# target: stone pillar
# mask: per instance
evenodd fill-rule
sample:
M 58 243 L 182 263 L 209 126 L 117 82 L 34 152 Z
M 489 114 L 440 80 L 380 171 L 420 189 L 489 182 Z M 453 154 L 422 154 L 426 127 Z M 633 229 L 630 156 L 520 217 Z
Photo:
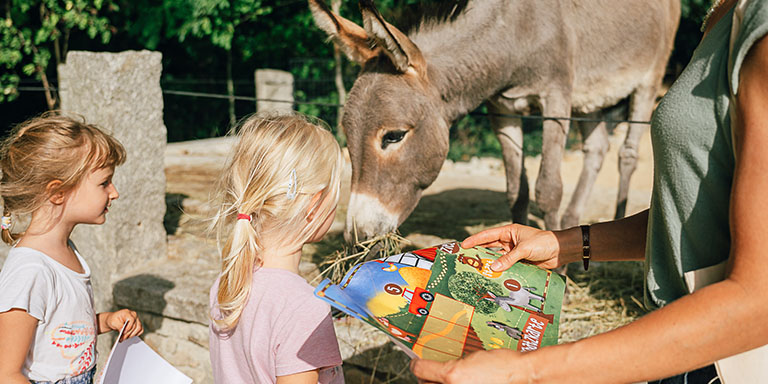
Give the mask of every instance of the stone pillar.
M 257 112 L 268 110 L 290 111 L 293 110 L 293 77 L 291 73 L 285 71 L 272 69 L 258 69 L 254 73 L 256 90 L 256 106 Z
M 164 158 L 167 136 L 163 120 L 163 98 L 160 86 L 161 56 L 160 52 L 134 51 L 115 53 L 102 53 L 74 51 L 67 54 L 67 63 L 58 68 L 61 105 L 62 111 L 82 115 L 87 122 L 95 124 L 114 135 L 127 150 L 127 162 L 116 169 L 113 181 L 121 196 L 113 203 L 104 225 L 78 225 L 71 237 L 91 268 L 91 276 L 97 312 L 114 310 L 113 299 L 113 285 L 121 276 L 150 262 L 166 258 L 166 235 L 163 224 L 165 209 L 165 189 Z M 104 360 L 110 349 L 110 338 L 99 339 L 100 362 Z

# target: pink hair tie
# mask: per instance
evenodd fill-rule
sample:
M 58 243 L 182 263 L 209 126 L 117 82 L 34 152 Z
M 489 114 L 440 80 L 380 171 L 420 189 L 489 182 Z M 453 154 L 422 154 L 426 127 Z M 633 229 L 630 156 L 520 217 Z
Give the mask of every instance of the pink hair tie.
M 246 220 L 250 222 L 252 220 L 252 216 L 247 214 L 239 213 L 238 212 L 237 219 L 238 220 Z

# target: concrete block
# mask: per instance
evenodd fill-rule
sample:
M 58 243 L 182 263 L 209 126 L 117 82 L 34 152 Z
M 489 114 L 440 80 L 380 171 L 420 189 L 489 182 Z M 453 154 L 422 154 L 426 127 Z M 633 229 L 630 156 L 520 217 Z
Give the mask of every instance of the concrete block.
M 291 73 L 284 71 L 272 69 L 259 69 L 255 71 L 256 98 L 258 99 L 256 103 L 257 112 L 269 110 L 288 111 L 293 110 L 293 85 L 294 81 Z
M 128 155 L 126 163 L 117 169 L 113 181 L 120 193 L 120 198 L 114 202 L 105 224 L 98 226 L 77 226 L 71 237 L 91 267 L 96 312 L 113 310 L 112 286 L 119 276 L 152 261 L 166 258 L 166 234 L 164 230 L 165 196 L 164 155 L 167 135 L 163 120 L 163 100 L 160 86 L 161 54 L 157 52 L 135 51 L 116 53 L 104 53 L 69 51 L 66 63 L 58 68 L 62 111 L 82 115 L 86 120 L 112 133 L 124 146 Z M 111 347 L 106 343 L 98 343 L 98 350 L 103 360 Z

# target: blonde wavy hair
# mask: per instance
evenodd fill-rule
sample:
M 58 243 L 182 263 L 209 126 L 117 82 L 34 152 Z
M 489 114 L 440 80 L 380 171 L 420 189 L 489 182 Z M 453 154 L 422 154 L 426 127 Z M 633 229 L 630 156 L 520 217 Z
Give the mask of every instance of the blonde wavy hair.
M 0 167 L 2 171 L 0 182 L 0 195 L 3 201 L 3 216 L 9 217 L 29 214 L 42 207 L 51 195 L 61 192 L 68 193 L 82 181 L 89 171 L 102 168 L 119 166 L 126 160 L 126 152 L 120 142 L 94 125 L 86 123 L 81 116 L 74 117 L 61 115 L 59 111 L 51 111 L 16 125 L 0 147 Z M 2 230 L 2 240 L 9 245 L 14 244 L 24 233 L 11 233 L 11 228 Z M 47 190 L 49 182 L 58 180 L 62 183 L 54 190 Z
M 218 208 L 212 222 L 220 246 L 222 267 L 217 296 L 219 316 L 212 316 L 212 320 L 220 330 L 231 330 L 237 325 L 250 292 L 254 269 L 261 265 L 260 253 L 263 249 L 260 240 L 267 233 L 279 233 L 283 245 L 300 245 L 310 240 L 334 210 L 338 202 L 343 158 L 339 145 L 329 130 L 323 127 L 323 123 L 298 114 L 269 115 L 257 114 L 243 120 L 232 132 L 239 138 L 230 161 L 223 172 L 218 188 Z M 237 220 L 238 214 L 251 215 L 251 220 Z M 314 196 L 319 193 L 321 197 L 311 206 Z M 306 220 L 309 211 L 313 213 L 314 220 Z

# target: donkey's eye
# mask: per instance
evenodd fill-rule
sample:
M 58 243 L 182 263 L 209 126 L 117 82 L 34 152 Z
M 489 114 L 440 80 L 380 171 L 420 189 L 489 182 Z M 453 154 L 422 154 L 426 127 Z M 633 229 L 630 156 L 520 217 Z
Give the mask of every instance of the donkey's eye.
M 382 141 L 382 149 L 386 149 L 387 145 L 401 142 L 407 132 L 408 131 L 398 130 L 389 131 L 383 136 Z

